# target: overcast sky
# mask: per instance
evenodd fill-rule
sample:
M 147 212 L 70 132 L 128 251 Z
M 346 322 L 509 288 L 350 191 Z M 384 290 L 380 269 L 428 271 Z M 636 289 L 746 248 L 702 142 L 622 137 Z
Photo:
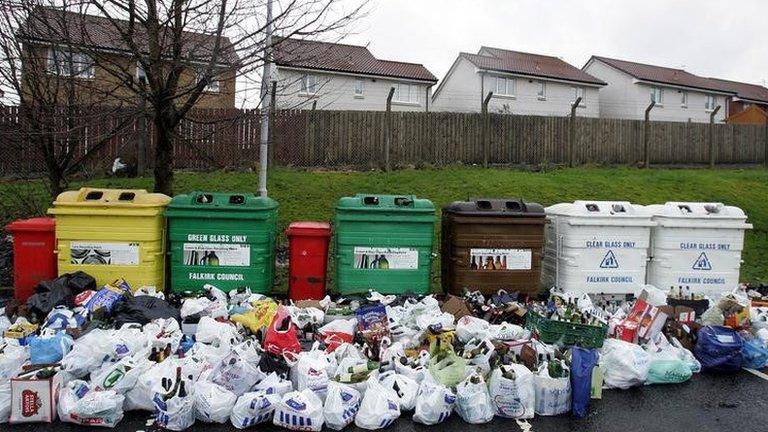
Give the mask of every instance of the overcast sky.
M 681 67 L 695 74 L 760 84 L 768 80 L 768 0 L 647 0 L 641 1 L 603 0 L 372 0 L 371 12 L 357 24 L 357 33 L 345 38 L 346 43 L 367 45 L 377 58 L 422 63 L 441 80 L 460 51 L 475 53 L 482 45 L 557 56 L 580 68 L 594 54 L 671 67 Z

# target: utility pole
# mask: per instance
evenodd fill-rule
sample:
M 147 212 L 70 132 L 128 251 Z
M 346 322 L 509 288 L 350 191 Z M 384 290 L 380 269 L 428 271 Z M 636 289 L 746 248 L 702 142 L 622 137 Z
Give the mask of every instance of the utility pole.
M 393 96 L 395 91 L 395 87 L 391 87 L 386 100 L 385 123 L 385 146 L 384 151 L 385 167 L 385 171 L 388 172 L 391 170 L 390 157 L 390 152 L 392 137 L 391 105 Z
M 490 142 L 490 119 L 488 111 L 488 105 L 493 95 L 493 92 L 488 92 L 482 103 L 482 133 L 483 155 L 483 167 L 487 169 L 489 164 Z
M 264 62 L 261 86 L 261 111 L 260 140 L 259 162 L 260 162 L 258 191 L 260 196 L 267 197 L 268 142 L 269 138 L 270 104 L 269 89 L 269 82 L 271 78 L 271 68 L 272 32 L 272 0 L 267 0 L 266 31 L 266 35 L 264 51 Z
M 709 168 L 715 168 L 716 155 L 714 139 L 714 119 L 721 107 L 719 104 L 710 114 L 710 118 L 708 131 L 709 149 Z
M 645 111 L 644 123 L 643 144 L 644 161 L 643 168 L 650 168 L 650 151 L 649 147 L 650 121 L 650 112 L 654 107 L 656 103 L 653 99 L 648 106 Z
M 574 167 L 574 159 L 575 161 L 574 153 L 575 131 L 576 111 L 582 100 L 582 97 L 577 97 L 571 107 L 569 126 L 568 154 L 568 164 L 570 168 Z
M 147 153 L 148 133 L 147 111 L 146 94 L 146 78 L 142 76 L 139 79 L 139 84 L 142 90 L 139 102 L 138 132 L 137 151 L 137 176 L 142 177 L 145 173 L 147 166 Z

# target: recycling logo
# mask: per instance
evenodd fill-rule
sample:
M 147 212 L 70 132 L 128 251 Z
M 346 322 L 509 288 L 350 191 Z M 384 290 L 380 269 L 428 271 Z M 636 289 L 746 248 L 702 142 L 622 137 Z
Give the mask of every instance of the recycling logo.
M 608 250 L 608 251 L 602 260 L 600 264 L 600 268 L 609 269 L 614 269 L 619 268 L 619 264 L 612 250 Z
M 702 252 L 699 256 L 694 263 L 692 267 L 695 270 L 712 270 L 712 266 L 710 261 L 704 252 Z

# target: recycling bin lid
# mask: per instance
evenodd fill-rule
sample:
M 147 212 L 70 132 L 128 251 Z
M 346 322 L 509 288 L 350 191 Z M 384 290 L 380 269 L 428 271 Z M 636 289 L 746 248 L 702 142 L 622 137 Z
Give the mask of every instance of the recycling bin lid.
M 378 211 L 389 212 L 434 213 L 435 208 L 432 202 L 426 199 L 418 198 L 414 195 L 409 195 L 405 194 L 401 195 L 373 194 L 359 193 L 352 197 L 343 197 L 338 200 L 336 210 L 374 212 Z
M 159 193 L 150 193 L 143 189 L 111 189 L 89 188 L 80 188 L 79 190 L 73 191 L 66 191 L 59 194 L 54 202 L 54 207 L 49 210 L 49 214 L 55 214 L 59 213 L 56 207 L 102 207 L 106 206 L 110 207 L 115 206 L 140 207 L 164 207 L 172 199 L 166 195 Z
M 488 216 L 511 217 L 545 217 L 545 212 L 543 206 L 537 203 L 530 202 L 526 202 L 519 198 L 509 199 L 470 198 L 468 201 L 456 201 L 446 205 L 443 209 L 443 213 L 450 213 L 464 215 Z
M 8 232 L 47 232 L 55 230 L 55 218 L 39 217 L 35 217 L 37 218 L 21 219 L 10 223 L 5 227 Z
M 278 207 L 277 201 L 267 197 L 262 197 L 258 196 L 253 193 L 243 193 L 237 192 L 233 193 L 211 192 L 196 191 L 186 194 L 181 194 L 173 197 L 168 207 L 167 214 L 172 214 L 174 209 L 194 210 L 249 211 L 271 210 Z
M 286 230 L 286 235 L 291 236 L 314 236 L 329 237 L 331 234 L 331 226 L 328 222 L 305 221 L 295 221 L 297 222 L 292 222 Z

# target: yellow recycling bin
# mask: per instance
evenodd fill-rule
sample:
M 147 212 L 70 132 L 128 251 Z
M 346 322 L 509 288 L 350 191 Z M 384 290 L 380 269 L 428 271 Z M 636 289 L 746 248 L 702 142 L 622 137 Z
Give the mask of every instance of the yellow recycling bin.
M 55 216 L 59 275 L 82 270 L 95 278 L 99 287 L 120 278 L 125 279 L 134 290 L 147 285 L 155 286 L 159 290 L 164 289 L 165 275 L 165 228 L 164 211 L 171 198 L 166 195 L 139 190 L 81 188 L 80 190 L 63 192 L 57 197 L 48 213 Z

